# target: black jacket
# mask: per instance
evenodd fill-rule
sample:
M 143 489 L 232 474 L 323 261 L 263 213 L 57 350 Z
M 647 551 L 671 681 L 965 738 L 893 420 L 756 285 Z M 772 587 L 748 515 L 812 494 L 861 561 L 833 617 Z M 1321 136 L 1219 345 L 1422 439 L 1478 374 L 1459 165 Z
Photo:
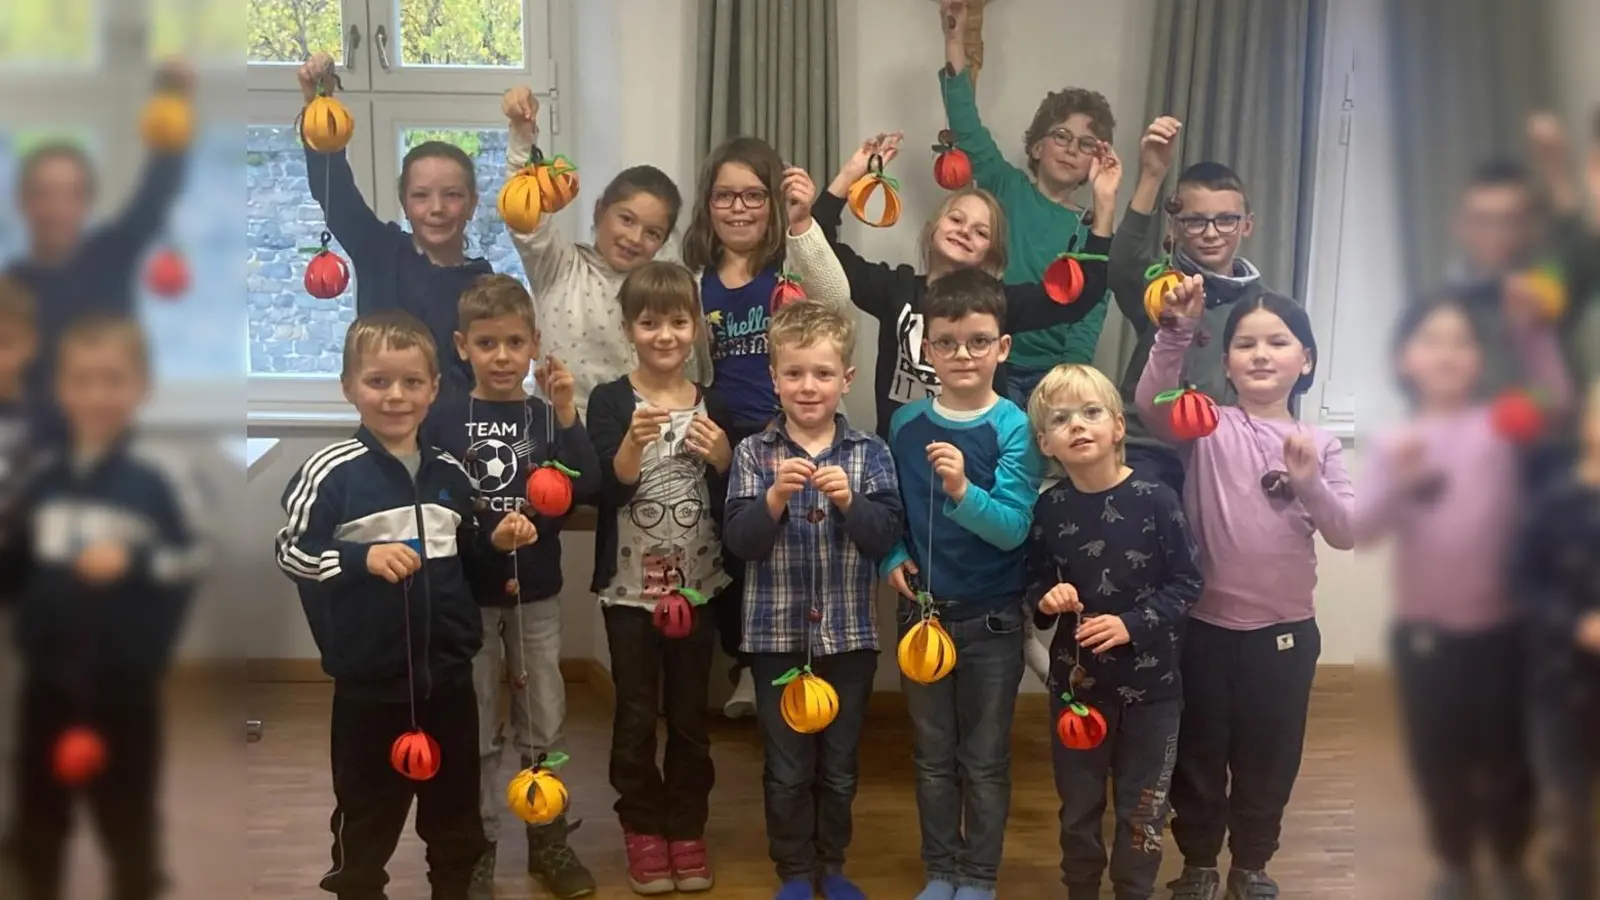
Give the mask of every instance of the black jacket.
M 923 331 L 922 308 L 928 285 L 926 274 L 918 274 L 912 266 L 868 262 L 839 239 L 839 228 L 846 201 L 824 190 L 813 207 L 813 218 L 826 236 L 846 274 L 853 303 L 879 321 L 878 344 L 875 364 L 877 433 L 887 441 L 892 417 L 902 405 L 937 393 L 938 379 L 921 346 Z M 1006 334 L 1045 329 L 1080 321 L 1104 301 L 1107 290 L 1107 263 L 1103 261 L 1083 262 L 1084 284 L 1080 300 L 1064 306 L 1053 301 L 1040 284 L 1006 284 Z M 1111 239 L 1090 235 L 1081 251 L 1088 254 L 1109 255 Z M 1005 364 L 996 368 L 995 383 L 1000 395 L 1005 396 Z
M 277 563 L 295 582 L 326 673 L 335 679 L 336 693 L 365 699 L 405 702 L 413 685 L 419 698 L 470 679 L 471 661 L 482 645 L 482 618 L 468 586 L 468 571 L 508 566 L 509 555 L 494 552 L 476 518 L 473 486 L 461 464 L 447 453 L 424 445 L 416 478 L 362 426 L 352 439 L 338 442 L 312 455 L 288 483 L 281 502 L 289 519 L 275 541 Z M 367 553 L 373 545 L 408 542 L 423 557 L 422 569 L 405 582 L 393 584 L 367 570 Z
M 596 525 L 595 568 L 591 589 L 597 594 L 604 591 L 619 570 L 617 558 L 620 536 L 617 518 L 619 513 L 633 498 L 637 484 L 622 484 L 615 476 L 614 467 L 615 458 L 627 434 L 636 405 L 634 390 L 627 375 L 616 380 L 597 386 L 591 394 L 588 408 L 590 437 L 598 460 L 602 481 L 598 502 L 599 512 Z M 727 493 L 727 475 L 708 465 L 705 470 L 709 492 L 711 513 L 720 530 Z M 699 389 L 699 398 L 705 404 L 708 417 L 723 430 L 731 432 L 733 425 L 729 411 L 714 394 Z
M 171 463 L 126 435 L 97 460 L 82 465 L 58 453 L 33 472 L 27 491 L 26 546 L 32 549 L 20 571 L 9 569 L 6 578 L 20 577 L 22 585 L 18 603 L 17 642 L 33 678 L 85 689 L 107 681 L 158 679 L 168 668 L 181 631 L 203 557 L 195 516 L 196 496 Z M 127 567 L 121 576 L 104 585 L 88 582 L 78 573 L 78 559 L 88 547 L 103 543 L 119 544 L 127 553 Z

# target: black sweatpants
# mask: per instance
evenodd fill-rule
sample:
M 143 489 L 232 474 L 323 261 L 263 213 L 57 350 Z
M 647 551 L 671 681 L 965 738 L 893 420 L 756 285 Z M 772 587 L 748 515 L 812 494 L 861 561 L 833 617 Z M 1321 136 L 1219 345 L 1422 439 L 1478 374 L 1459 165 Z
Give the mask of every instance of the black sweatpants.
M 413 781 L 398 773 L 389 762 L 393 741 L 411 728 L 410 704 L 352 699 L 334 694 L 331 728 L 331 762 L 336 807 L 329 823 L 333 836 L 331 868 L 321 881 L 322 889 L 347 900 L 383 900 L 388 877 L 385 870 L 399 840 L 414 796 L 417 802 L 416 831 L 425 844 L 433 900 L 465 900 L 474 865 L 487 848 L 479 807 L 479 753 L 476 697 L 470 680 L 438 689 L 430 698 L 417 698 L 417 724 L 440 744 L 441 766 L 429 781 Z
M 693 630 L 684 638 L 668 639 L 655 627 L 651 610 L 618 605 L 603 607 L 615 693 L 613 728 L 609 768 L 611 784 L 619 795 L 614 808 L 625 830 L 638 834 L 662 836 L 670 842 L 703 838 L 715 776 L 705 706 L 714 647 L 711 615 L 695 609 Z M 659 769 L 656 756 L 658 710 L 665 709 L 666 745 Z
M 1314 619 L 1238 632 L 1190 619 L 1180 661 L 1184 686 L 1184 704 L 1171 800 L 1176 817 L 1171 829 L 1187 866 L 1215 868 L 1226 834 L 1234 868 L 1263 870 L 1277 850 L 1283 814 L 1300 768 L 1311 688 L 1320 651 L 1320 633 Z
M 1548 824 L 1549 883 L 1551 900 L 1593 900 L 1596 888 L 1594 779 L 1600 767 L 1600 661 L 1574 650 L 1555 650 L 1533 679 L 1532 706 L 1533 755 L 1544 819 Z
M 62 895 L 65 847 L 71 834 L 78 791 L 60 785 L 54 774 L 54 752 L 58 737 L 69 727 L 83 723 L 95 729 L 106 747 L 106 765 L 99 775 L 81 789 L 109 864 L 112 900 L 148 900 L 158 895 L 166 880 L 161 870 L 156 801 L 164 755 L 159 681 L 151 679 L 108 681 L 98 684 L 86 709 L 60 684 L 30 675 L 25 676 L 19 719 L 19 741 L 14 769 L 16 799 L 15 820 L 8 844 L 23 884 L 23 900 L 58 900 Z
M 1534 798 L 1527 739 L 1525 645 L 1521 627 L 1513 625 L 1477 633 L 1453 634 L 1419 624 L 1399 624 L 1392 633 L 1392 649 L 1409 758 L 1435 853 L 1447 868 L 1468 869 L 1479 841 L 1486 841 L 1498 863 L 1520 867 L 1532 833 Z

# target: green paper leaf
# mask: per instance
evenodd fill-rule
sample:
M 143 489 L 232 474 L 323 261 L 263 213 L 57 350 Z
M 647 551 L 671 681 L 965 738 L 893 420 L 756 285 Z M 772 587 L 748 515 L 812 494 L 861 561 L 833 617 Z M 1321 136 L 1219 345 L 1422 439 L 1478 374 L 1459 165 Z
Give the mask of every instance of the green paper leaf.
M 1082 261 L 1109 262 L 1109 257 L 1105 255 L 1081 253 L 1069 253 L 1062 256 Z
M 297 248 L 298 252 L 303 254 L 312 255 L 322 252 L 325 248 L 319 246 L 315 247 L 303 247 Z
M 1088 716 L 1088 709 L 1082 702 L 1073 702 L 1069 704 L 1069 706 L 1073 713 L 1079 716 Z
M 1154 399 L 1155 404 L 1165 404 L 1173 402 L 1186 393 L 1186 389 L 1180 388 L 1178 389 L 1170 390 L 1157 395 Z
M 700 592 L 690 588 L 684 587 L 677 590 L 692 606 L 702 606 L 707 602 L 707 598 Z
M 1070 691 L 1061 693 L 1060 698 L 1064 704 L 1071 705 L 1075 702 L 1072 693 Z
M 549 160 L 547 164 L 553 167 L 559 167 L 566 171 L 577 172 L 578 168 L 570 159 L 561 154 L 557 154 L 553 159 Z
M 579 476 L 579 472 L 568 467 L 556 460 L 552 460 L 544 463 L 542 467 L 553 468 L 561 472 L 571 478 L 575 478 Z
M 772 682 L 772 686 L 784 686 L 793 681 L 802 674 L 802 670 L 798 668 L 794 668 L 784 673 Z
M 544 755 L 542 761 L 538 763 L 537 768 L 554 769 L 563 766 L 569 761 L 569 757 L 566 753 L 558 752 L 554 752 Z
M 1145 271 L 1144 278 L 1147 282 L 1152 281 L 1172 267 L 1166 260 L 1152 265 Z
M 900 187 L 899 181 L 893 177 L 882 174 L 878 175 L 879 180 L 888 185 L 889 188 L 898 191 Z

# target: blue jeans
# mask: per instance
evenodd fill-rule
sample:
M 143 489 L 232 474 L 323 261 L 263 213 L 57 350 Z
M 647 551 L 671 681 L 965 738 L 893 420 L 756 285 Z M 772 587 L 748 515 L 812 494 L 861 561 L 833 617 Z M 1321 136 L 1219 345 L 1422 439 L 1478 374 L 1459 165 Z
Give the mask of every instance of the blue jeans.
M 994 887 L 1000 866 L 1011 795 L 1010 752 L 1015 700 L 1024 668 L 1025 613 L 1019 602 L 987 615 L 942 622 L 956 645 L 957 659 L 953 672 L 932 685 L 917 684 L 902 676 L 902 686 L 915 732 L 916 790 L 921 830 L 921 853 L 927 877 L 985 889 Z M 902 599 L 898 607 L 899 631 L 902 636 L 917 616 L 912 605 Z

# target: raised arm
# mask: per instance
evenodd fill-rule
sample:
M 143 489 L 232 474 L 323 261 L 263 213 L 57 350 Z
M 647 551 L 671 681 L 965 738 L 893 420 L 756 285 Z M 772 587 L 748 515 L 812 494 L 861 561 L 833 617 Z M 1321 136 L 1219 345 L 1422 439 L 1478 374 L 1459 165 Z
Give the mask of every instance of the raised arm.
M 1108 280 L 1108 262 L 1104 259 L 1089 259 L 1079 261 L 1084 281 L 1078 300 L 1065 304 L 1057 303 L 1039 283 L 1005 284 L 1007 331 L 1012 334 L 1050 328 L 1083 320 L 1104 303 Z M 1082 251 L 1085 255 L 1106 257 L 1112 242 L 1110 238 L 1091 234 Z
M 116 216 L 98 229 L 89 239 L 92 249 L 89 255 L 95 264 L 130 270 L 148 248 L 164 231 L 171 211 L 183 189 L 189 154 L 188 147 L 173 151 L 152 149 L 147 157 L 137 190 Z M 159 77 L 165 88 L 179 94 L 192 104 L 193 74 L 186 65 L 173 63 L 163 67 Z
M 1289 437 L 1285 447 L 1285 461 L 1296 495 L 1309 514 L 1314 525 L 1331 547 L 1341 550 L 1352 550 L 1355 545 L 1355 530 L 1353 526 L 1355 492 L 1342 458 L 1341 443 L 1337 437 L 1328 436 L 1319 447 L 1312 446 L 1310 435 L 1300 432 Z M 1297 465 L 1297 455 L 1306 460 L 1305 465 Z
M 1180 386 L 1184 356 L 1192 342 L 1204 304 L 1204 282 L 1202 276 L 1194 275 L 1184 279 L 1175 291 L 1167 292 L 1165 306 L 1169 323 L 1162 325 L 1157 332 L 1136 390 L 1136 405 L 1143 422 L 1162 440 L 1173 441 L 1167 417 L 1159 415 L 1155 397 Z
M 850 298 L 856 306 L 882 322 L 893 321 L 904 307 L 897 299 L 908 297 L 914 289 L 916 274 L 911 266 L 891 266 L 887 263 L 867 261 L 841 240 L 839 231 L 850 186 L 867 172 L 868 162 L 873 154 L 880 154 L 887 161 L 897 155 L 898 135 L 883 134 L 868 140 L 843 164 L 826 191 L 820 194 L 811 211 L 813 220 L 828 242 L 848 281 Z
M 308 145 L 304 150 L 308 186 L 314 199 L 322 209 L 327 227 L 358 268 L 375 255 L 391 228 L 377 217 L 357 186 L 345 150 L 330 154 L 318 153 Z M 332 86 L 337 80 L 331 55 L 319 51 L 299 69 L 298 78 L 305 102 L 309 104 L 316 96 L 319 83 Z M 369 290 L 361 295 L 369 300 L 377 295 Z M 357 309 L 361 315 L 375 310 Z
M 1155 211 L 1162 185 L 1173 163 L 1176 138 L 1182 124 L 1170 117 L 1160 117 L 1149 125 L 1141 141 L 1138 179 L 1133 196 L 1112 240 L 1108 270 L 1110 286 L 1120 310 L 1137 332 L 1144 335 L 1152 326 L 1143 305 L 1147 270 L 1158 261 L 1159 219 Z
M 812 218 L 812 209 L 816 196 L 816 186 L 805 169 L 790 166 L 785 172 L 782 187 L 788 226 L 785 258 L 789 265 L 802 272 L 803 289 L 808 299 L 830 305 L 842 312 L 849 306 L 851 291 L 846 275 L 822 231 Z
M 967 154 L 972 164 L 974 179 L 979 186 L 998 195 L 1013 186 L 1027 183 L 1027 175 L 1007 161 L 990 133 L 980 120 L 973 83 L 966 70 L 965 36 L 967 12 L 964 0 L 941 0 L 940 8 L 946 52 L 946 65 L 938 73 L 948 126 L 955 133 L 957 146 Z
M 559 274 L 574 262 L 577 256 L 575 246 L 556 227 L 553 216 L 543 215 L 532 233 L 523 233 L 507 228 L 521 259 L 528 279 L 535 287 L 535 301 L 538 305 L 548 297 L 547 286 L 557 282 Z M 527 165 L 538 138 L 537 116 L 540 106 L 529 88 L 523 86 L 507 90 L 502 99 L 502 111 L 508 120 L 508 141 L 505 176 L 508 181 Z

